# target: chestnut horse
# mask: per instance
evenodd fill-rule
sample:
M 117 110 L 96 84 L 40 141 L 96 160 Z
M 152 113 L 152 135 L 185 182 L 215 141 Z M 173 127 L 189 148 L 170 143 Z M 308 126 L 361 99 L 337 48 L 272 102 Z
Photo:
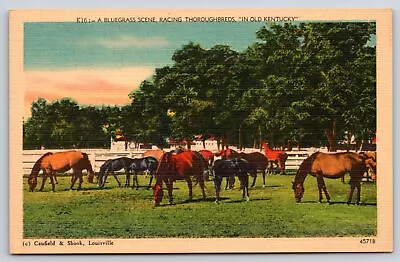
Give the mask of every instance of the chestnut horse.
M 77 179 L 79 178 L 78 190 L 81 189 L 81 185 L 83 181 L 82 174 L 82 170 L 85 169 L 88 171 L 88 181 L 93 184 L 94 172 L 92 166 L 90 162 L 87 154 L 79 151 L 67 151 L 54 153 L 49 152 L 45 154 L 36 161 L 31 171 L 31 173 L 28 179 L 29 189 L 32 193 L 37 185 L 37 178 L 39 174 L 40 170 L 43 170 L 43 177 L 42 184 L 39 191 L 43 191 L 46 179 L 49 177 L 52 185 L 52 191 L 55 191 L 54 177 L 57 172 L 66 172 L 72 168 L 73 172 L 71 180 L 71 189 L 72 189 Z
M 278 165 L 280 169 L 280 174 L 283 174 L 285 171 L 285 163 L 288 157 L 287 153 L 284 152 L 286 151 L 280 150 L 275 150 L 271 149 L 268 145 L 268 143 L 263 142 L 262 145 L 263 150 L 264 148 L 264 153 L 268 160 L 269 161 Z
M 154 199 L 155 206 L 158 206 L 162 200 L 163 196 L 162 181 L 166 184 L 168 190 L 169 202 L 171 205 L 173 202 L 173 197 L 172 193 L 173 189 L 173 182 L 176 180 L 186 180 L 189 190 L 189 199 L 192 200 L 192 183 L 191 176 L 194 176 L 198 182 L 202 190 L 203 199 L 205 199 L 204 179 L 203 174 L 205 167 L 204 160 L 198 152 L 190 151 L 186 151 L 179 154 L 173 154 L 169 152 L 163 154 L 159 162 L 159 164 L 155 174 L 156 183 L 153 187 Z
M 330 203 L 330 197 L 323 178 L 328 178 L 335 179 L 340 178 L 349 172 L 350 176 L 350 189 L 347 203 L 350 204 L 352 200 L 354 189 L 357 188 L 357 205 L 360 201 L 360 194 L 361 188 L 360 183 L 364 173 L 368 170 L 367 163 L 373 163 L 373 158 L 365 154 L 361 154 L 350 152 L 336 153 L 332 154 L 326 153 L 316 152 L 303 161 L 298 170 L 292 184 L 292 188 L 294 191 L 296 202 L 300 202 L 304 193 L 304 188 L 303 183 L 308 173 L 317 178 L 319 194 L 319 202 L 322 202 L 322 191 L 324 191 L 327 202 Z

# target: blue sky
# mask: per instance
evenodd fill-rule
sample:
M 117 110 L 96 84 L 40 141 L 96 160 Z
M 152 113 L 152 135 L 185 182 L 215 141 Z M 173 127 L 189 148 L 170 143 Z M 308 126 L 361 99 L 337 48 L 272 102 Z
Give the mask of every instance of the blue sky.
M 24 65 L 26 70 L 33 69 L 77 67 L 113 67 L 140 66 L 161 67 L 171 62 L 171 57 L 174 51 L 190 41 L 200 43 L 203 48 L 209 48 L 217 44 L 226 44 L 238 51 L 242 51 L 256 40 L 255 33 L 263 24 L 259 23 L 162 23 L 94 23 L 88 24 L 64 23 L 26 23 L 24 27 L 25 41 Z

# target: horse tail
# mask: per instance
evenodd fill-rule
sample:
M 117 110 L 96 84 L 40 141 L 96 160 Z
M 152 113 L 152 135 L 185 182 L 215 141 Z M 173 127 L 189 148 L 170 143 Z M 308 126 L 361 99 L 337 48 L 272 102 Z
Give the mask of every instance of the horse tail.
M 44 158 L 48 156 L 53 154 L 52 152 L 48 152 L 43 155 L 37 160 L 32 168 L 30 176 L 31 177 L 35 175 L 36 177 L 37 175 L 40 171 L 41 167 L 41 164 Z

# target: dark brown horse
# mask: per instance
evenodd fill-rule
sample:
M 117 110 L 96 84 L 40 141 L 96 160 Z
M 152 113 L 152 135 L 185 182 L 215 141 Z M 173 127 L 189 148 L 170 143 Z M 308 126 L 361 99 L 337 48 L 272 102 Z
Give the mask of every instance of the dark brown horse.
M 259 152 L 245 153 L 242 152 L 239 154 L 240 158 L 246 159 L 249 164 L 251 168 L 250 173 L 253 178 L 253 181 L 251 187 L 254 187 L 256 182 L 257 174 L 257 170 L 261 170 L 262 171 L 263 179 L 263 186 L 265 186 L 265 172 L 267 168 L 268 162 L 268 161 L 267 157 L 263 154 Z
M 317 178 L 319 194 L 319 202 L 322 202 L 322 191 L 324 191 L 327 201 L 330 202 L 330 197 L 323 178 L 328 178 L 335 179 L 340 178 L 348 172 L 350 175 L 350 189 L 347 203 L 350 204 L 352 200 L 354 189 L 357 188 L 357 205 L 360 201 L 360 194 L 361 188 L 360 183 L 364 173 L 367 171 L 367 164 L 374 160 L 368 155 L 349 152 L 331 154 L 316 152 L 303 161 L 299 168 L 292 184 L 292 188 L 294 191 L 296 202 L 300 202 L 304 193 L 304 188 L 303 184 L 306 177 L 309 173 Z
M 93 183 L 94 174 L 95 175 L 90 162 L 87 154 L 79 151 L 64 151 L 66 152 L 47 153 L 37 160 L 33 167 L 30 175 L 28 179 L 29 189 L 31 192 L 36 188 L 37 184 L 37 178 L 39 174 L 40 170 L 43 170 L 43 177 L 42 184 L 39 191 L 43 191 L 46 179 L 49 177 L 52 185 L 52 191 L 55 191 L 54 177 L 57 172 L 65 172 L 71 169 L 73 170 L 71 181 L 71 189 L 72 189 L 77 179 L 79 179 L 78 189 L 80 189 L 83 181 L 82 174 L 82 170 L 86 169 L 88 172 L 88 182 Z
M 166 184 L 168 191 L 169 201 L 171 205 L 173 202 L 173 197 L 172 193 L 173 189 L 173 182 L 176 180 L 184 180 L 187 182 L 189 190 L 189 199 L 192 199 L 192 183 L 191 176 L 194 176 L 198 182 L 202 190 L 203 199 L 205 199 L 204 180 L 203 173 L 205 168 L 204 159 L 202 159 L 201 155 L 196 152 L 190 151 L 186 151 L 179 154 L 164 153 L 159 162 L 159 164 L 155 174 L 156 183 L 153 187 L 154 196 L 154 200 L 155 206 L 158 206 L 162 200 L 163 196 L 162 181 Z

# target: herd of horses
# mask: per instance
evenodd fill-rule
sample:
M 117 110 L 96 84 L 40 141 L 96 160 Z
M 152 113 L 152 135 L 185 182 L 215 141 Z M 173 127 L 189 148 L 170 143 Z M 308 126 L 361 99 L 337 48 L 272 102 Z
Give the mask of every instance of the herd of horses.
M 99 172 L 94 172 L 87 154 L 79 151 L 69 151 L 53 153 L 49 152 L 40 157 L 33 166 L 28 182 L 30 192 L 35 190 L 40 170 L 43 178 L 39 191 L 43 191 L 46 181 L 49 177 L 54 192 L 57 181 L 56 174 L 72 169 L 71 184 L 70 188 L 73 189 L 75 182 L 79 180 L 78 189 L 81 189 L 83 178 L 82 170 L 87 170 L 87 178 L 89 183 L 93 183 L 96 176 L 98 187 L 104 187 L 109 173 L 113 175 L 119 186 L 122 186 L 115 171 L 124 170 L 126 175 L 125 186 L 130 187 L 130 177 L 133 176 L 132 187 L 139 188 L 137 175 L 145 173 L 149 175 L 150 179 L 147 189 L 151 187 L 154 178 L 153 194 L 155 207 L 160 205 L 164 195 L 163 184 L 167 187 L 169 203 L 173 204 L 173 182 L 177 180 L 186 180 L 189 191 L 189 200 L 192 199 L 193 181 L 200 186 L 203 199 L 205 199 L 205 181 L 211 176 L 214 182 L 217 203 L 219 203 L 222 180 L 226 179 L 226 189 L 232 187 L 237 176 L 243 193 L 243 198 L 249 199 L 249 175 L 253 178 L 251 186 L 255 186 L 258 171 L 261 171 L 263 178 L 263 187 L 266 183 L 264 175 L 274 169 L 274 164 L 278 167 L 281 174 L 285 172 L 285 163 L 288 157 L 284 151 L 270 149 L 267 143 L 262 143 L 264 152 L 242 153 L 228 148 L 215 153 L 208 150 L 193 151 L 180 149 L 168 152 L 161 150 L 150 150 L 145 152 L 142 158 L 133 158 L 123 157 L 107 160 L 100 168 Z M 316 177 L 319 193 L 319 201 L 322 202 L 324 192 L 327 202 L 331 200 L 323 178 L 338 179 L 348 173 L 350 177 L 350 189 L 347 204 L 351 203 L 354 190 L 357 189 L 357 196 L 356 203 L 360 204 L 360 194 L 361 188 L 360 183 L 365 173 L 369 170 L 376 176 L 376 152 L 356 153 L 352 152 L 332 153 L 316 152 L 304 160 L 299 167 L 292 183 L 292 187 L 296 202 L 300 202 L 304 194 L 304 180 L 308 174 Z

